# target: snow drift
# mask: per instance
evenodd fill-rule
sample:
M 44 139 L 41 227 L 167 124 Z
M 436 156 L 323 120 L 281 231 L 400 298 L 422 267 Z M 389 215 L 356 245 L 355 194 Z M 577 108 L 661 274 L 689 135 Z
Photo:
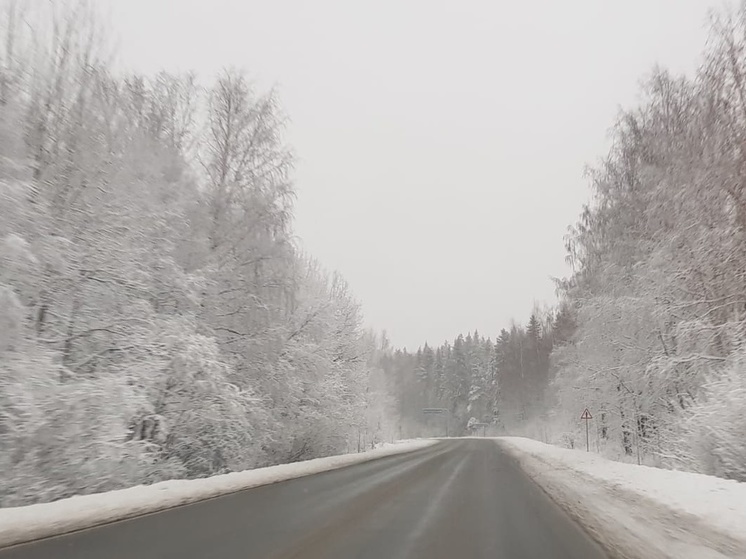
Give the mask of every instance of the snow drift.
M 614 462 L 582 451 L 563 449 L 528 439 L 506 437 L 496 439 L 497 443 L 514 457 L 524 471 L 559 505 L 582 526 L 614 557 L 649 559 L 714 559 L 746 557 L 746 484 L 705 475 Z

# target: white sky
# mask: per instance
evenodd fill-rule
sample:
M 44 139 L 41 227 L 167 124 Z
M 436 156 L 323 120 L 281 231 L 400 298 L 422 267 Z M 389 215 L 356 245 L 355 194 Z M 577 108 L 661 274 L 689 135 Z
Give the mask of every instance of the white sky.
M 493 337 L 513 319 L 524 322 L 535 302 L 554 302 L 554 286 L 548 277 L 567 275 L 562 237 L 590 195 L 582 169 L 603 155 L 608 143 L 607 134 L 619 107 L 634 104 L 640 80 L 656 62 L 677 72 L 693 72 L 704 46 L 707 8 L 728 3 L 705 0 L 449 0 L 98 0 L 110 6 L 122 64 L 142 72 L 191 69 L 206 77 L 229 65 L 247 69 L 261 87 L 278 85 L 285 110 L 290 118 L 289 141 L 298 155 L 296 229 L 304 247 L 330 269 L 338 269 L 350 283 L 372 327 L 386 330 L 394 344 L 414 349 L 426 340 L 436 344 L 476 328 Z

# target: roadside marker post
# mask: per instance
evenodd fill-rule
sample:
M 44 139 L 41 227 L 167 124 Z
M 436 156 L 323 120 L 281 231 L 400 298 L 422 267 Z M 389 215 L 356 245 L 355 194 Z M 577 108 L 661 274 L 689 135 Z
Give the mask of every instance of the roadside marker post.
M 589 452 L 589 426 L 588 422 L 592 419 L 592 416 L 587 408 L 586 408 L 581 416 L 581 420 L 585 420 L 586 428 L 586 440 L 587 452 Z

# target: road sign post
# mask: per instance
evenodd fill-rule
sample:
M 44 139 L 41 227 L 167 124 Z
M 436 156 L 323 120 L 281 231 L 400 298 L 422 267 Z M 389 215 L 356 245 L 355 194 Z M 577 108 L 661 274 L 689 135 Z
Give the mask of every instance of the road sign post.
M 588 422 L 592 419 L 592 416 L 587 408 L 586 408 L 581 416 L 581 420 L 584 420 L 586 425 L 586 442 L 587 452 L 589 452 L 589 426 Z

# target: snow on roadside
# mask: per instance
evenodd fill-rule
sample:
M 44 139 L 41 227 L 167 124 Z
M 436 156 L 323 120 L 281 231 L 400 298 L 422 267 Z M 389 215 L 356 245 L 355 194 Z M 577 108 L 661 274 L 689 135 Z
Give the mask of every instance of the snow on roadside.
M 511 454 L 530 477 L 615 557 L 650 559 L 714 559 L 746 557 L 746 484 L 705 475 L 613 462 L 594 454 L 551 446 L 530 439 L 504 437 L 495 439 L 500 446 Z
M 238 491 L 328 471 L 384 457 L 413 451 L 437 444 L 437 440 L 410 440 L 387 444 L 369 452 L 340 455 L 232 473 L 193 480 L 174 480 L 102 493 L 73 497 L 55 502 L 0 509 L 0 548 L 66 533 L 129 518 L 232 493 Z

